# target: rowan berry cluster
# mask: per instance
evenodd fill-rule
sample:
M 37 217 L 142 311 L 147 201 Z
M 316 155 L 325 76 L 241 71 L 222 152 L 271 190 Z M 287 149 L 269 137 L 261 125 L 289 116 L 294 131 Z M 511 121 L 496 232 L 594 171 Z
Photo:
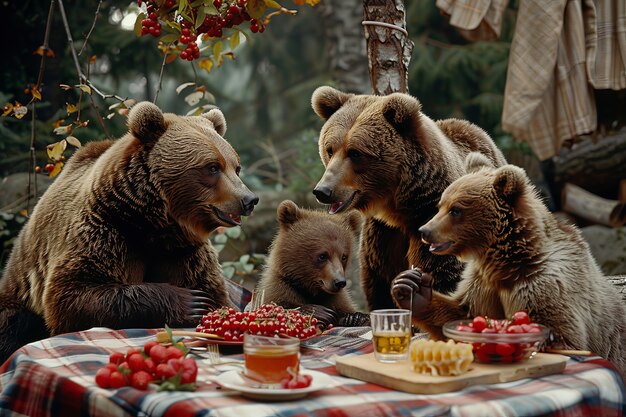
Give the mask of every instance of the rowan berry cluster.
M 219 335 L 228 341 L 242 341 L 245 333 L 268 336 L 283 335 L 305 339 L 316 335 L 318 331 L 316 318 L 310 315 L 304 315 L 297 310 L 287 309 L 272 303 L 262 305 L 258 310 L 239 312 L 232 308 L 224 307 L 204 315 L 195 331 Z

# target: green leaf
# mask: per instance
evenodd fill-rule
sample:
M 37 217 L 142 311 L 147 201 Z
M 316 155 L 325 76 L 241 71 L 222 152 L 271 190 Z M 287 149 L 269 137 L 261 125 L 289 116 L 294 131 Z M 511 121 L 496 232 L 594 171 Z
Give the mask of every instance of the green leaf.
M 213 244 L 213 247 L 217 253 L 219 253 L 224 249 L 225 245 L 223 244 Z
M 249 274 L 250 273 L 253 271 L 254 267 L 254 265 L 252 264 L 244 264 L 243 267 L 244 271 Z
M 268 7 L 279 9 L 281 8 L 281 5 L 275 1 L 273 0 L 264 0 L 265 5 Z
M 225 234 L 230 238 L 236 239 L 240 237 L 241 233 L 241 228 L 239 227 L 234 227 L 226 229 Z
M 168 34 L 161 37 L 160 40 L 165 43 L 170 43 L 175 41 L 179 39 L 180 37 L 179 35 L 175 33 L 170 33 L 172 34 Z
M 136 36 L 141 36 L 141 32 L 142 26 L 141 22 L 146 18 L 146 14 L 142 12 L 143 13 L 139 13 L 136 19 L 133 30 Z
M 223 44 L 221 41 L 216 43 L 215 44 L 213 48 L 213 53 L 214 57 L 218 58 L 223 48 Z
M 205 19 L 206 13 L 206 11 L 204 7 L 202 7 L 198 9 L 198 13 L 197 13 L 195 22 L 194 26 L 196 29 L 200 27 L 203 23 Z
M 233 277 L 235 272 L 235 268 L 231 266 L 226 266 L 228 267 L 224 267 L 222 272 L 229 279 Z
M 246 7 L 246 9 L 251 17 L 255 19 L 260 19 L 264 14 L 267 8 L 266 3 L 262 0 L 248 0 Z
M 216 236 L 215 234 L 214 241 L 216 243 L 226 243 L 228 239 L 228 237 L 224 234 L 217 234 Z
M 244 254 L 239 258 L 239 262 L 241 262 L 243 264 L 249 263 L 248 262 L 250 258 L 250 255 L 248 254 Z

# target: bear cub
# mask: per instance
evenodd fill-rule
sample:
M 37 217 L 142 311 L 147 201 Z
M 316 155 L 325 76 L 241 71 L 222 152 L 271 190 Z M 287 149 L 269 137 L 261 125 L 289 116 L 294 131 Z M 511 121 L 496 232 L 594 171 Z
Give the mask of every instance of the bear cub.
M 453 182 L 442 195 L 438 212 L 431 220 L 419 229 L 431 252 L 437 255 L 454 255 L 466 264 L 458 290 L 449 297 L 431 289 L 431 275 L 421 270 L 408 270 L 398 275 L 393 282 L 392 293 L 398 306 L 408 309 L 409 295 L 413 291 L 413 320 L 421 327 L 428 330 L 434 338 L 442 338 L 441 327 L 448 321 L 483 315 L 496 318 L 510 318 L 516 310 L 526 310 L 532 319 L 550 328 L 557 344 L 566 349 L 589 350 L 609 360 L 626 376 L 626 313 L 623 301 L 601 272 L 580 232 L 575 226 L 561 222 L 547 209 L 523 169 L 512 165 L 495 168 L 484 158 L 471 154 L 467 158 L 468 169 L 474 171 Z
M 359 214 L 355 212 L 332 216 L 322 211 L 304 209 L 297 206 L 293 201 L 284 200 L 277 209 L 278 231 L 269 249 L 268 257 L 265 269 L 256 289 L 258 294 L 262 294 L 264 303 L 273 302 L 286 308 L 295 308 L 304 306 L 319 317 L 329 313 L 332 317 L 327 320 L 336 324 L 338 319 L 344 325 L 348 324 L 345 320 L 347 313 L 355 313 L 355 307 L 347 289 L 346 271 L 354 243 L 360 229 L 361 221 Z

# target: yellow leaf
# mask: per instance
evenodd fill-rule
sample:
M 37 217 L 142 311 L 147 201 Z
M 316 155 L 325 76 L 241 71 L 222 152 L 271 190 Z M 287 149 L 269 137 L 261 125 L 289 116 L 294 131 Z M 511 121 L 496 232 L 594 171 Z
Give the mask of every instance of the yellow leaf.
M 214 64 L 212 60 L 208 58 L 204 58 L 198 62 L 198 66 L 208 72 L 210 72 Z
M 176 54 L 169 54 L 166 58 L 165 62 L 167 63 L 165 64 L 169 64 L 175 60 L 177 56 Z
M 84 84 L 79 84 L 78 86 L 83 92 L 88 94 L 91 95 L 92 91 L 90 87 L 88 85 Z
M 27 209 L 23 209 L 19 211 L 19 214 L 24 217 L 28 217 L 28 211 Z
M 72 124 L 64 126 L 59 126 L 54 129 L 53 132 L 58 135 L 65 135 L 71 132 L 72 128 Z
M 220 54 L 223 48 L 223 44 L 222 42 L 218 42 L 214 45 L 213 50 L 213 56 L 217 58 Z M 219 62 L 218 65 L 219 67 Z
M 239 45 L 240 41 L 240 39 L 239 32 L 234 32 L 232 36 L 230 38 L 230 49 L 233 50 Z
M 28 112 L 27 107 L 19 105 L 16 103 L 15 107 L 14 105 L 13 113 L 16 118 L 19 119 L 23 118 Z
M 38 49 L 33 52 L 34 55 L 38 55 L 43 56 L 45 52 L 45 48 L 42 46 L 41 45 Z
M 279 9 L 282 7 L 280 4 L 273 0 L 264 0 L 265 5 L 268 7 Z
M 81 147 L 81 143 L 79 139 L 74 136 L 71 136 L 71 135 L 67 137 L 66 140 L 69 144 L 77 148 L 79 148 Z
M 216 57 L 216 64 L 218 67 L 222 67 L 221 66 L 223 62 L 223 57 L 224 56 L 220 55 Z
M 66 103 L 66 110 L 68 115 L 69 115 L 77 111 L 77 107 L 73 104 L 69 103 Z
M 321 0 L 306 0 L 306 3 L 311 6 L 313 6 L 317 5 L 320 1 Z
M 255 19 L 260 19 L 266 11 L 267 7 L 264 0 L 248 0 L 246 5 L 246 9 L 251 17 Z
M 66 148 L 67 144 L 66 140 L 62 140 L 58 142 L 57 143 L 48 145 L 46 150 L 48 155 L 49 159 L 56 161 L 61 157 L 63 153 Z
M 89 64 L 92 65 L 95 63 L 97 56 L 98 55 L 92 55 L 89 60 Z
M 53 170 L 49 173 L 49 177 L 54 177 L 60 173 L 62 168 L 64 164 L 63 162 L 56 162 Z
M 66 119 L 60 119 L 56 121 L 57 122 L 52 123 L 52 126 L 56 128 L 61 126 L 62 124 L 65 120 Z
M 31 91 L 32 97 L 38 100 L 41 100 L 42 98 L 40 91 L 37 88 L 33 87 Z
M 13 110 L 13 104 L 9 103 L 7 103 L 4 105 L 2 117 L 5 117 L 11 114 Z

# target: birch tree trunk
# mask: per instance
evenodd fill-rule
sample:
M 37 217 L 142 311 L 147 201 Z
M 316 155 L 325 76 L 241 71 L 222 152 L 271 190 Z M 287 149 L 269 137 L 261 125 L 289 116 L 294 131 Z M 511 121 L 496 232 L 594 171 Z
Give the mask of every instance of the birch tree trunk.
M 365 37 L 367 46 L 370 79 L 373 93 L 377 95 L 385 95 L 395 92 L 408 93 L 408 70 L 410 59 L 414 44 L 409 38 L 406 29 L 404 0 L 363 0 Z
M 330 73 L 338 88 L 344 91 L 362 94 L 368 93 L 369 75 L 367 62 L 366 43 L 363 36 L 361 23 L 363 19 L 362 6 L 362 0 L 328 0 L 319 4 L 321 14 L 330 57 Z

